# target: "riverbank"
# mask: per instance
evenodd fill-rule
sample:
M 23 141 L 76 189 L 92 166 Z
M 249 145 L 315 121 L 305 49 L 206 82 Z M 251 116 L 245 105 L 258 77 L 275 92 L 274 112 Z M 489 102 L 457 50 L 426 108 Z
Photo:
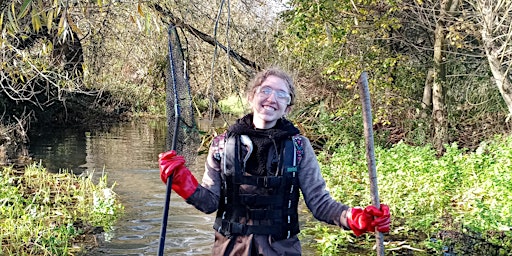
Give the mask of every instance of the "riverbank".
M 385 235 L 386 250 L 393 255 L 442 255 L 446 256 L 467 255 L 510 255 L 512 249 L 512 175 L 510 171 L 512 167 L 512 136 L 502 137 L 496 136 L 493 140 L 481 143 L 474 152 L 459 147 L 455 144 L 447 145 L 447 151 L 442 157 L 438 157 L 430 145 L 420 147 L 399 143 L 390 148 L 377 147 L 375 152 L 380 202 L 389 205 L 392 219 L 390 232 Z M 351 206 L 371 204 L 369 177 L 366 163 L 364 143 L 347 145 L 337 148 L 333 154 L 320 153 L 319 157 L 329 190 L 333 197 Z M 321 255 L 373 255 L 375 242 L 373 234 L 354 237 L 351 231 L 343 231 L 336 227 L 321 225 L 311 225 L 307 223 L 301 234 L 315 242 L 314 246 Z
M 44 167 L 35 163 L 17 169 L 12 166 L 3 166 L 0 173 L 0 255 L 79 255 L 96 246 L 96 235 L 110 229 L 123 210 L 113 190 L 113 186 L 107 186 L 107 175 L 102 175 L 96 182 L 92 178 L 92 174 L 75 175 L 69 172 L 51 173 L 46 171 Z

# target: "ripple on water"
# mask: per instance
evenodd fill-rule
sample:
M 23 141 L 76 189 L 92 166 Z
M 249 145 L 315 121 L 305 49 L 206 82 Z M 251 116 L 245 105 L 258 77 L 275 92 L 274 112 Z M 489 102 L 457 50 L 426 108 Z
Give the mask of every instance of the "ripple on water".
M 139 225 L 135 226 L 131 226 L 130 229 L 134 231 L 146 231 L 151 229 L 155 226 L 151 225 Z
M 144 236 L 142 235 L 126 235 L 118 237 L 119 240 L 139 240 L 144 238 Z

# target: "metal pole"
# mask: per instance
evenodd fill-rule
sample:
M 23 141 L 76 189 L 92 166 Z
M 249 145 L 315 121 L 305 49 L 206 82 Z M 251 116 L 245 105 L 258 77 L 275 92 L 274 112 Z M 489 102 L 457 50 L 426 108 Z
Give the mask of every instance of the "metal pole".
M 173 133 L 172 142 L 169 150 L 175 150 L 177 145 L 178 132 L 180 123 L 181 110 L 180 108 L 177 87 L 176 74 L 173 59 L 174 59 L 173 54 L 172 44 L 170 38 L 171 29 L 175 29 L 171 24 L 169 27 L 169 57 L 170 73 L 172 84 L 167 83 L 166 93 L 167 101 L 167 123 L 169 124 L 174 120 L 174 129 Z M 158 253 L 158 256 L 163 256 L 165 248 L 166 228 L 167 228 L 169 207 L 172 189 L 172 183 L 173 177 L 172 175 L 168 177 L 166 187 L 166 194 L 161 228 Z M 174 103 L 172 107 L 174 108 L 174 115 L 170 114 L 171 108 L 170 103 L 172 99 L 173 104 Z M 170 127 L 168 127 L 168 137 L 170 134 Z M 170 119 L 174 116 L 173 120 Z

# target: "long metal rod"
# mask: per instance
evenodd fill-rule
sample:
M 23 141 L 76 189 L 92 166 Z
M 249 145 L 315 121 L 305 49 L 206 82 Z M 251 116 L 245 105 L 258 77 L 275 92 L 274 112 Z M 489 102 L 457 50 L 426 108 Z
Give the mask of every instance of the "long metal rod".
M 370 191 L 372 200 L 372 204 L 380 210 L 380 203 L 378 190 L 377 177 L 376 164 L 374 148 L 373 124 L 372 117 L 370 95 L 368 85 L 368 77 L 367 72 L 364 71 L 360 76 L 358 82 L 360 93 L 361 100 L 362 104 L 362 109 L 364 129 L 365 142 L 366 152 L 366 156 L 370 181 Z M 384 256 L 384 241 L 383 234 L 377 230 L 375 230 L 376 246 L 378 256 Z
M 173 93 L 172 97 L 174 97 L 174 126 L 173 137 L 170 150 L 174 150 L 176 149 L 181 112 L 179 104 L 179 99 L 177 93 L 177 87 L 176 74 L 173 60 L 173 55 L 172 44 L 170 39 L 171 27 L 173 25 L 170 25 L 169 30 L 169 55 L 170 75 L 172 79 Z M 168 215 L 170 203 L 172 188 L 172 182 L 173 176 L 171 175 L 167 180 L 165 202 L 164 206 L 162 222 L 160 235 L 158 255 L 163 256 L 165 248 L 165 242 L 168 219 Z M 167 113 L 167 118 L 170 119 L 170 115 Z M 171 95 L 167 95 L 169 101 Z M 168 120 L 167 124 L 170 124 L 170 120 Z M 166 90 L 168 94 L 170 90 Z M 167 109 L 168 113 L 169 113 L 170 109 Z M 172 85 L 167 84 L 168 87 Z

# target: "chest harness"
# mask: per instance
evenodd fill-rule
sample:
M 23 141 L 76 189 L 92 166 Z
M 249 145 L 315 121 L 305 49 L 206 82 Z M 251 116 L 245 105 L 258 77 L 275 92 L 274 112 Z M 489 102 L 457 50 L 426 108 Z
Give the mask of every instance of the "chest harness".
M 214 227 L 217 231 L 227 237 L 252 234 L 259 235 L 271 235 L 273 239 L 278 240 L 286 239 L 299 233 L 299 225 L 297 209 L 299 196 L 298 165 L 302 157 L 301 141 L 299 135 L 294 137 L 284 140 L 276 174 L 272 176 L 259 176 L 247 174 L 245 170 L 245 162 L 242 149 L 241 136 L 229 136 L 226 140 L 223 155 L 223 161 L 221 196 Z M 257 193 L 243 192 L 245 185 L 257 186 Z

